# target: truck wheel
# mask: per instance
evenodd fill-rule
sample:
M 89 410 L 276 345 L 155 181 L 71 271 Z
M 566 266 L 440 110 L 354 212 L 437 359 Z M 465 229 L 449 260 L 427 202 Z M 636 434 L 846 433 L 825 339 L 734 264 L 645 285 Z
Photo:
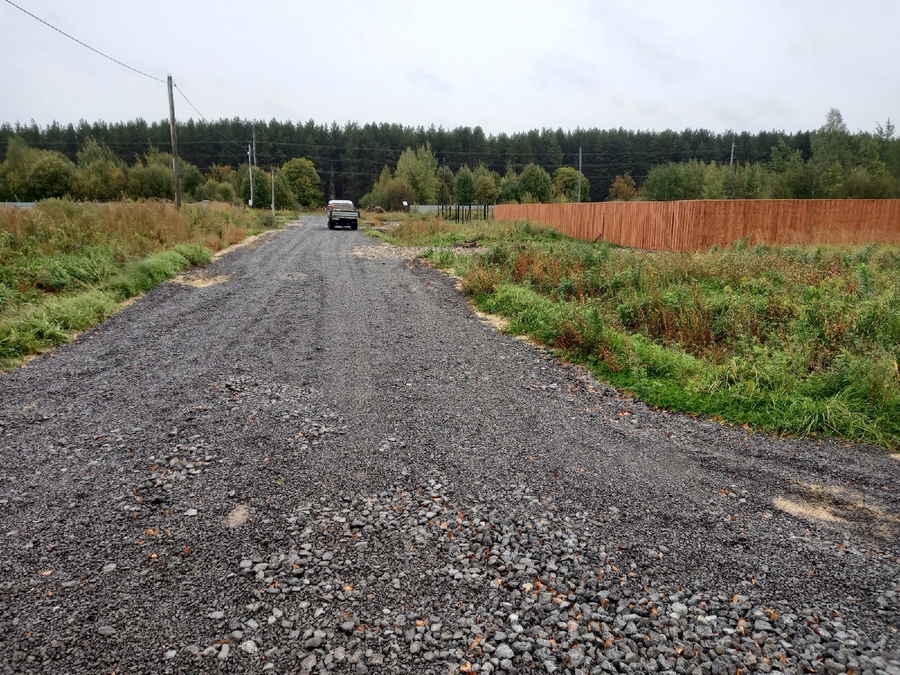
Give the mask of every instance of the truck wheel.
M 353 230 L 357 230 L 358 228 L 358 221 L 352 221 L 350 225 L 350 229 Z
M 335 229 L 335 225 L 333 221 L 329 219 L 328 222 L 328 229 L 333 230 Z

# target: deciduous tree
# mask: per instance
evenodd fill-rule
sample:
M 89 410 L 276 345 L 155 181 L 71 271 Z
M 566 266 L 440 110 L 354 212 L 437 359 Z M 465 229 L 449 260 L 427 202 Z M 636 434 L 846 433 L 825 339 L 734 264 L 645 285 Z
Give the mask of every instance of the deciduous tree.
M 454 183 L 454 194 L 457 204 L 464 205 L 474 203 L 475 193 L 475 181 L 473 172 L 465 164 L 457 171 Z
M 443 205 L 451 204 L 453 199 L 453 195 L 454 175 L 451 169 L 445 165 L 441 165 L 437 172 L 438 182 L 438 202 Z
M 27 195 L 29 200 L 37 200 L 49 198 L 58 198 L 70 194 L 76 170 L 74 163 L 59 152 L 49 151 L 39 151 L 39 154 L 26 173 Z
M 258 167 L 252 167 L 252 172 L 248 170 L 248 165 L 242 165 L 238 173 L 241 187 L 241 196 L 244 204 L 248 205 L 251 197 L 250 178 L 252 174 L 253 186 L 253 208 L 269 208 L 271 203 L 270 190 L 271 188 L 269 180 L 268 173 Z
M 304 157 L 298 157 L 284 163 L 280 171 L 299 204 L 304 207 L 312 207 L 321 206 L 324 202 L 324 196 L 321 186 L 321 180 L 312 161 Z
M 24 139 L 17 136 L 10 136 L 7 141 L 7 148 L 5 160 L 0 166 L 0 198 L 4 201 L 24 201 L 29 199 L 28 194 L 29 190 L 27 176 L 38 157 L 38 152 L 28 146 Z
M 500 199 L 501 203 L 518 203 L 521 198 L 521 194 L 519 178 L 512 165 L 508 163 L 506 173 L 500 182 Z
M 415 195 L 413 201 L 420 204 L 432 204 L 436 202 L 438 189 L 437 166 L 437 161 L 429 143 L 419 147 L 414 150 L 409 147 L 403 152 L 398 160 L 395 172 L 396 178 L 406 181 L 413 189 Z
M 499 187 L 493 178 L 489 175 L 482 174 L 475 179 L 473 195 L 473 201 L 477 204 L 495 204 L 500 192 Z
M 519 184 L 520 190 L 523 195 L 527 193 L 537 202 L 548 203 L 552 201 L 553 197 L 553 182 L 549 174 L 537 164 L 531 163 L 524 167 L 519 177 Z
M 623 175 L 617 175 L 610 188 L 608 194 L 609 201 L 632 201 L 637 197 L 638 191 L 636 183 L 628 171 Z
M 405 180 L 400 178 L 393 178 L 388 180 L 384 187 L 382 197 L 382 207 L 389 211 L 399 211 L 403 209 L 403 202 L 410 204 L 414 202 L 415 198 L 415 192 L 411 185 Z
M 590 184 L 586 177 L 574 167 L 565 166 L 558 168 L 554 174 L 554 187 L 555 193 L 565 201 L 574 202 L 578 200 L 579 196 L 579 176 L 581 177 L 580 198 L 581 202 L 586 202 L 590 201 Z
M 77 154 L 77 169 L 73 186 L 73 190 L 77 198 L 92 201 L 108 201 L 120 199 L 126 191 L 127 181 L 124 163 L 106 146 L 99 143 L 94 138 L 88 138 Z

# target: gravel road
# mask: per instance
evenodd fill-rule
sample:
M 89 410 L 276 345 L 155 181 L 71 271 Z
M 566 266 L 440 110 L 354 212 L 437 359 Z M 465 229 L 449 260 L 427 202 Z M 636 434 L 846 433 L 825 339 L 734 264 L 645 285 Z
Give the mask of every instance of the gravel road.
M 884 451 L 828 441 L 777 439 L 705 420 L 648 409 L 524 341 L 501 334 L 473 313 L 451 278 L 358 232 L 330 231 L 317 215 L 259 238 L 178 281 L 165 284 L 73 343 L 0 377 L 0 673 L 669 673 L 900 673 L 900 460 Z

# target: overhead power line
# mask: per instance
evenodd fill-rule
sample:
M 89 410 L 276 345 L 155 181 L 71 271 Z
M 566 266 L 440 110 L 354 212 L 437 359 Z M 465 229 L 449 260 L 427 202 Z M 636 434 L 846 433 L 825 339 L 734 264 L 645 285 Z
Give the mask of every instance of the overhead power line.
M 212 127 L 213 127 L 216 132 L 220 136 L 227 142 L 241 148 L 243 153 L 244 146 L 241 144 L 226 136 L 213 125 L 197 108 L 187 97 L 178 86 L 176 82 L 174 85 L 175 88 L 193 110 L 199 115 L 201 119 Z
M 167 84 L 167 81 L 144 72 L 108 55 L 78 39 L 30 12 L 10 0 L 4 0 L 10 5 L 34 19 L 89 50 L 125 68 L 157 82 Z M 177 85 L 173 81 L 173 85 L 184 99 L 197 113 L 206 123 L 211 124 L 194 105 Z M 217 129 L 217 133 L 226 141 L 243 149 L 242 145 L 233 140 L 228 138 Z
M 166 80 L 155 77 L 120 61 L 96 49 L 56 27 L 44 20 L 21 7 L 10 0 L 4 0 L 9 4 L 29 16 L 80 45 L 113 62 L 121 66 L 155 81 L 166 84 Z

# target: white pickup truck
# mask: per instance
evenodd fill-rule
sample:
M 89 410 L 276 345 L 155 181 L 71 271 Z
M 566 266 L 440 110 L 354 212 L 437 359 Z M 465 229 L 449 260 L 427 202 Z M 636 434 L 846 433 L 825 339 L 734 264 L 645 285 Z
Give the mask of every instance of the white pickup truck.
M 359 211 L 355 209 L 353 202 L 349 200 L 330 200 L 326 207 L 326 212 L 328 220 L 328 228 L 333 230 L 338 225 L 345 226 L 349 226 L 352 231 L 358 228 Z

